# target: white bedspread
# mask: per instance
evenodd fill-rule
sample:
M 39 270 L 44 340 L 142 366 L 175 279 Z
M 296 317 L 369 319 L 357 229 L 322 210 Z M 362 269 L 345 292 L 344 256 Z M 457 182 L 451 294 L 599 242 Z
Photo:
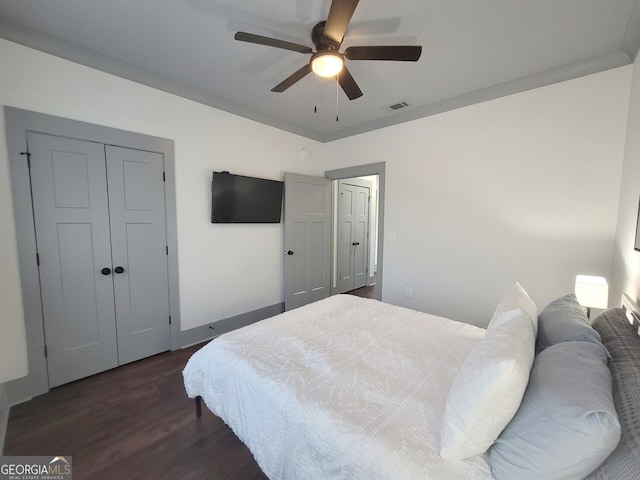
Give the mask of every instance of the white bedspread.
M 202 396 L 209 409 L 224 420 L 250 449 L 262 469 L 270 479 L 358 479 L 492 479 L 486 456 L 455 462 L 443 460 L 438 454 L 441 421 L 447 394 L 457 370 L 475 343 L 484 336 L 483 329 L 443 318 L 348 295 L 338 295 L 226 334 L 214 340 L 193 355 L 183 373 L 188 397 Z

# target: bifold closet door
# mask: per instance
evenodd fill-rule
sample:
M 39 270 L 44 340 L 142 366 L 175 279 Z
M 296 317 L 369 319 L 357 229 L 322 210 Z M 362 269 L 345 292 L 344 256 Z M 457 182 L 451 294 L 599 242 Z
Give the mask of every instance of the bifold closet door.
M 109 216 L 104 146 L 100 144 L 28 132 L 27 139 L 30 154 L 32 191 L 45 331 L 49 383 L 52 387 L 94 374 L 118 366 L 118 361 L 109 223 Z
M 355 202 L 355 233 L 354 238 L 357 245 L 353 251 L 353 271 L 354 289 L 360 288 L 367 285 L 368 275 L 368 263 L 369 241 L 368 237 L 369 223 L 370 188 L 358 186 L 356 189 Z
M 50 388 L 170 349 L 170 329 L 164 187 L 164 158 L 160 154 L 29 132 L 27 139 L 31 160 L 31 176 L 47 358 Z
M 338 208 L 337 283 L 337 289 L 340 294 L 355 289 L 366 286 L 368 273 L 368 257 L 369 239 L 368 235 L 369 223 L 369 212 L 370 188 L 367 181 L 352 179 L 338 182 Z
M 163 177 L 164 163 L 162 154 L 110 146 L 106 146 L 106 157 L 109 193 L 111 236 L 119 361 L 121 365 L 165 351 L 170 349 L 170 325 L 168 295 L 168 279 L 166 241 L 164 183 Z

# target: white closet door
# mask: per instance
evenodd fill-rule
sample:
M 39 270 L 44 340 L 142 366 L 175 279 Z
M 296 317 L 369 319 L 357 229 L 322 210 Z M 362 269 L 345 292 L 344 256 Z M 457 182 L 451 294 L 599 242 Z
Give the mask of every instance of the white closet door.
M 107 146 L 106 151 L 111 229 L 111 239 L 113 263 L 119 363 L 124 364 L 162 352 L 170 349 L 169 299 L 166 241 L 164 185 L 163 175 L 164 160 L 161 154 L 111 146 Z
M 369 226 L 369 215 L 371 182 L 363 179 L 338 180 L 338 224 L 337 247 L 337 278 L 336 293 L 342 293 L 366 286 L 368 278 Z
M 48 354 L 47 360 L 50 388 L 118 366 L 114 304 L 114 299 L 104 148 L 101 144 L 33 133 L 28 133 L 27 140 L 30 153 L 32 190 L 36 233 L 40 264 L 40 276 L 45 335 Z

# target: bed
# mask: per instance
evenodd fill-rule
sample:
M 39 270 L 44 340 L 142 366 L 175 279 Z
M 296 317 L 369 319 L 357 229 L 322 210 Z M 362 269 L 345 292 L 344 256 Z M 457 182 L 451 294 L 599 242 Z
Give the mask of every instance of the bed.
M 521 472 L 532 467 L 514 462 L 509 435 L 518 437 L 521 427 L 515 419 L 527 418 L 527 396 L 539 393 L 529 386 L 529 375 L 537 371 L 539 354 L 537 341 L 539 326 L 537 308 L 517 283 L 501 299 L 487 329 L 369 299 L 346 295 L 337 295 L 220 336 L 192 355 L 183 373 L 186 393 L 199 404 L 201 397 L 209 410 L 224 420 L 250 450 L 264 473 L 271 479 L 481 479 L 524 478 L 555 478 L 533 467 L 529 477 Z M 597 412 L 597 419 L 605 418 L 605 428 L 599 423 L 597 443 L 609 442 L 605 446 L 580 453 L 591 458 L 578 462 L 591 473 L 618 447 L 621 434 L 617 416 L 606 409 Z M 596 337 L 577 340 L 584 343 L 595 343 Z M 612 400 L 610 375 L 608 396 Z M 623 321 L 630 325 L 621 309 Z

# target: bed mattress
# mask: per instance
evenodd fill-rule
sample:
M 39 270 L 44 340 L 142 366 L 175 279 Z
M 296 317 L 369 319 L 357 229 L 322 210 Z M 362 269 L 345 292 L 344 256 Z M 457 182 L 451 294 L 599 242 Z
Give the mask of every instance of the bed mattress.
M 346 295 L 337 295 L 226 334 L 212 341 L 193 355 L 183 372 L 186 392 L 191 397 L 201 396 L 210 410 L 225 421 L 249 448 L 263 471 L 271 479 L 492 479 L 486 454 L 463 461 L 446 461 L 439 456 L 440 430 L 446 397 L 457 371 L 473 346 L 484 336 L 484 329 L 372 300 Z

